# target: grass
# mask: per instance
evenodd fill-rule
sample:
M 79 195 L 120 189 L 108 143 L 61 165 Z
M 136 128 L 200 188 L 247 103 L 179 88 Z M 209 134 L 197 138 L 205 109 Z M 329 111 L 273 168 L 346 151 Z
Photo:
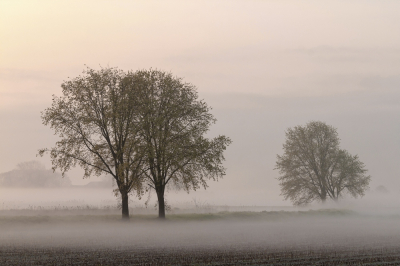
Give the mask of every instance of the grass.
M 290 219 L 317 217 L 321 218 L 326 217 L 344 217 L 356 215 L 353 211 L 337 209 L 323 209 L 321 210 L 297 211 L 271 211 L 253 212 L 249 211 L 233 212 L 201 213 L 167 214 L 166 221 L 192 222 L 199 221 L 226 221 L 228 220 L 259 221 L 263 220 L 268 221 L 276 221 Z M 28 215 L 23 211 L 15 211 L 12 213 L 7 213 L 7 211 L 0 211 L 0 225 L 30 224 L 49 223 L 77 223 L 108 222 L 115 222 L 122 221 L 121 214 L 115 212 L 110 214 L 100 211 L 91 210 L 90 214 L 86 214 L 82 211 L 75 212 L 71 211 L 64 213 L 60 211 L 53 211 L 39 212 L 31 211 Z M 157 215 L 153 214 L 135 214 L 131 214 L 129 222 L 147 222 L 158 221 Z
M 272 220 L 301 217 L 322 217 L 326 216 L 333 217 L 331 216 L 339 217 L 353 215 L 357 213 L 349 210 L 331 209 L 323 209 L 321 210 L 297 211 L 271 211 L 253 212 L 249 211 L 233 212 L 224 212 L 201 214 L 196 213 L 186 214 L 175 214 L 167 215 L 167 219 L 171 220 L 190 221 L 219 220 L 255 220 Z

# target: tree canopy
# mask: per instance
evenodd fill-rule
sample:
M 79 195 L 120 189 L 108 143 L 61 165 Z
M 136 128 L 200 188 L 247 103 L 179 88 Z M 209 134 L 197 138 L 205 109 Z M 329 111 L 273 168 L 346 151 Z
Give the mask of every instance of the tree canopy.
M 280 174 L 279 180 L 282 194 L 285 198 L 290 200 L 296 205 L 302 205 L 307 204 L 315 200 L 324 202 L 329 198 L 337 200 L 346 193 L 354 197 L 363 196 L 368 186 L 370 180 L 370 176 L 366 175 L 365 165 L 359 160 L 357 155 L 353 156 L 346 151 L 339 148 L 340 141 L 338 135 L 337 130 L 333 127 L 318 121 L 313 121 L 303 126 L 297 126 L 293 128 L 289 128 L 286 133 L 286 140 L 283 146 L 283 155 L 277 155 L 276 169 L 278 169 Z
M 143 193 L 141 175 L 143 170 L 144 156 L 138 135 L 140 128 L 138 117 L 138 111 L 141 105 L 138 95 L 134 73 L 122 71 L 114 68 L 105 68 L 98 71 L 88 68 L 82 75 L 64 82 L 62 86 L 62 97 L 53 96 L 52 106 L 46 109 L 42 114 L 43 123 L 50 126 L 60 138 L 52 149 L 43 149 L 39 151 L 40 156 L 49 151 L 54 169 L 59 168 L 63 174 L 73 167 L 78 165 L 84 169 L 84 178 L 93 175 L 109 174 L 115 179 L 122 201 L 122 214 L 124 218 L 129 217 L 128 194 L 133 190 L 139 194 Z
M 40 156 L 49 151 L 54 169 L 61 169 L 62 175 L 77 164 L 84 169 L 84 177 L 105 174 L 111 175 L 115 180 L 122 199 L 122 217 L 129 218 L 128 194 L 134 192 L 140 197 L 147 189 L 154 189 L 158 195 L 159 217 L 165 217 L 165 202 L 164 195 L 166 186 L 171 183 L 186 190 L 197 189 L 201 186 L 207 188 L 207 180 L 211 179 L 216 180 L 225 174 L 225 168 L 221 165 L 224 159 L 223 152 L 232 141 L 223 135 L 211 139 L 204 137 L 210 127 L 216 120 L 209 111 L 211 109 L 204 101 L 199 100 L 195 86 L 185 82 L 169 73 L 152 69 L 133 72 L 124 72 L 115 68 L 106 68 L 98 71 L 88 68 L 83 75 L 62 83 L 62 97 L 53 96 L 53 105 L 42 113 L 43 124 L 50 126 L 60 138 L 53 148 L 39 150 Z
M 192 84 L 183 82 L 180 78 L 175 77 L 170 73 L 154 70 L 145 70 L 136 72 L 141 88 L 141 98 L 144 104 L 141 110 L 142 124 L 140 134 L 146 146 L 147 165 L 149 170 L 145 174 L 148 185 L 157 192 L 159 215 L 160 219 L 165 217 L 165 203 L 164 195 L 166 186 L 171 183 L 188 191 L 192 189 L 196 190 L 201 187 L 207 188 L 207 180 L 211 179 L 215 180 L 225 175 L 225 168 L 221 165 L 224 159 L 223 152 L 232 141 L 226 136 L 220 136 L 210 139 L 204 137 L 210 127 L 216 120 L 210 112 L 210 107 L 203 101 L 198 99 L 196 88 Z

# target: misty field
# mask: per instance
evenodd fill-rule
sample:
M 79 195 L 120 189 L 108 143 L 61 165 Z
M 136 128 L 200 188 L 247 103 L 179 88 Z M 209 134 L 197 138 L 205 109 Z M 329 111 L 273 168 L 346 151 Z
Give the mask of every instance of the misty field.
M 122 221 L 120 214 L 98 210 L 79 210 L 8 210 L 0 211 L 0 265 L 164 265 L 350 265 L 400 265 L 400 216 L 396 215 L 379 216 L 375 215 L 365 215 L 346 210 L 288 211 L 233 212 L 170 214 L 165 221 L 159 221 L 154 214 L 148 215 L 132 215 L 130 221 Z

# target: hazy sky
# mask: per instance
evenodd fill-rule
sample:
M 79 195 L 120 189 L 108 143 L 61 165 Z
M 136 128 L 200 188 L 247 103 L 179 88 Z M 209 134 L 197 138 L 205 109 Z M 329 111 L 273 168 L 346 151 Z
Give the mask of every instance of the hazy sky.
M 314 120 L 321 120 L 338 128 L 343 148 L 360 157 L 370 171 L 372 177 L 371 188 L 383 184 L 396 193 L 400 192 L 400 32 L 400 1 L 260 1 L 98 1 L 3 1 L 0 6 L 0 172 L 10 171 L 20 162 L 34 159 L 38 149 L 52 146 L 56 140 L 49 129 L 41 125 L 40 112 L 50 105 L 52 94 L 60 95 L 62 81 L 80 74 L 86 65 L 96 69 L 109 66 L 135 70 L 152 67 L 172 72 L 197 86 L 201 96 L 211 105 L 218 121 L 210 134 L 224 134 L 232 138 L 233 143 L 226 152 L 227 177 L 218 183 L 211 182 L 208 194 L 198 194 L 217 202 L 219 198 L 243 199 L 243 204 L 268 204 L 279 199 L 278 173 L 273 170 L 277 154 L 281 153 L 285 129 Z M 82 182 L 76 170 L 70 176 L 74 183 Z M 40 160 L 50 167 L 48 157 Z

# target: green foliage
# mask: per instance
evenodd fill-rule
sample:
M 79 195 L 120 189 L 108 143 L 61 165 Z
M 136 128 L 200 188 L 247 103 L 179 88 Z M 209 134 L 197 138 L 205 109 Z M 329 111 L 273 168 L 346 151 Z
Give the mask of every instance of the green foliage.
M 345 192 L 354 197 L 363 196 L 368 186 L 371 177 L 366 175 L 367 170 L 362 162 L 360 162 L 357 155 L 353 156 L 346 151 L 339 148 L 339 138 L 335 128 L 322 122 L 313 121 L 304 126 L 297 126 L 293 128 L 289 128 L 286 133 L 286 141 L 283 146 L 284 154 L 277 156 L 276 170 L 278 168 L 280 175 L 279 179 L 282 193 L 285 199 L 289 199 L 296 205 L 302 205 L 307 204 L 315 200 L 325 201 L 328 197 L 335 200 L 339 199 Z
M 144 70 L 136 72 L 137 81 L 140 87 L 140 98 L 143 104 L 140 112 L 142 120 L 140 134 L 146 146 L 147 165 L 149 170 L 145 174 L 149 186 L 155 190 L 157 194 L 160 217 L 165 216 L 164 192 L 167 185 L 171 182 L 176 187 L 185 189 L 186 191 L 195 190 L 201 187 L 207 188 L 207 180 L 211 179 L 216 180 L 225 174 L 225 168 L 221 165 L 224 159 L 223 152 L 232 141 L 227 137 L 221 136 L 211 139 L 203 137 L 216 120 L 210 112 L 210 108 L 204 101 L 199 100 L 195 86 L 185 82 L 169 73 L 155 70 Z
M 40 156 L 49 151 L 54 169 L 60 169 L 63 174 L 78 164 L 84 171 L 84 178 L 93 175 L 110 174 L 115 180 L 118 188 L 116 192 L 122 195 L 124 217 L 129 216 L 128 195 L 133 189 L 140 196 L 144 191 L 142 185 L 141 174 L 144 161 L 144 154 L 138 134 L 140 127 L 138 123 L 138 111 L 141 105 L 138 95 L 134 74 L 130 72 L 126 73 L 120 70 L 112 68 L 102 69 L 98 71 L 88 68 L 83 75 L 67 81 L 62 84 L 63 96 L 59 97 L 53 96 L 53 102 L 51 107 L 46 109 L 42 114 L 43 123 L 50 126 L 60 138 L 54 148 L 39 150 Z
M 221 136 L 211 139 L 203 137 L 216 120 L 209 112 L 210 108 L 204 101 L 198 100 L 196 88 L 169 73 L 155 70 L 145 70 L 127 73 L 114 68 L 107 68 L 96 71 L 89 68 L 80 76 L 62 83 L 63 96 L 59 97 L 54 96 L 52 106 L 42 113 L 43 124 L 50 126 L 60 138 L 54 148 L 39 150 L 40 156 L 49 151 L 54 169 L 61 169 L 62 175 L 77 164 L 84 169 L 84 178 L 93 175 L 110 174 L 115 180 L 118 188 L 116 192 L 121 194 L 122 202 L 122 211 L 129 216 L 128 193 L 135 191 L 139 198 L 149 187 L 156 190 L 158 198 L 160 211 L 165 215 L 164 191 L 169 182 L 187 191 L 207 186 L 206 180 L 221 178 L 225 173 L 225 169 L 222 165 L 224 151 L 231 142 L 229 138 Z

